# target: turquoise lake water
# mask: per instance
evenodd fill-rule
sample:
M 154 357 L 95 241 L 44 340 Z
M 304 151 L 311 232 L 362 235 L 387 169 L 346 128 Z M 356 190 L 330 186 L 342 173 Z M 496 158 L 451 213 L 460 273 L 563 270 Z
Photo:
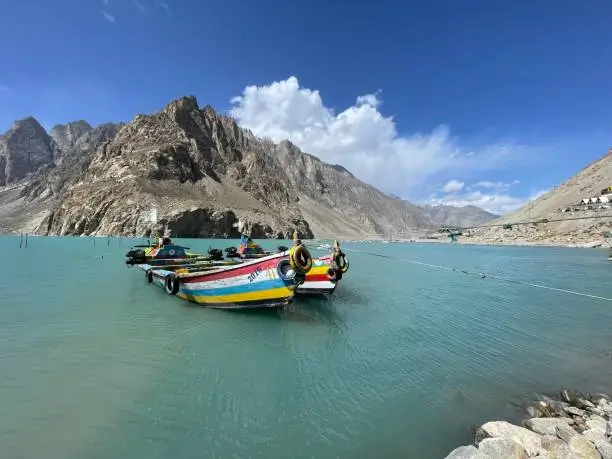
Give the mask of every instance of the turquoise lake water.
M 456 446 L 470 442 L 470 425 L 512 415 L 514 401 L 567 386 L 597 392 L 612 392 L 612 303 L 388 260 L 350 251 L 358 249 L 612 297 L 612 264 L 603 250 L 417 244 L 344 244 L 352 266 L 331 300 L 297 300 L 284 311 L 245 312 L 214 310 L 192 305 L 146 284 L 143 272 L 125 266 L 123 255 L 134 241 L 97 239 L 81 238 L 30 238 L 28 249 L 19 249 L 19 238 L 2 237 L 0 243 L 3 262 L 0 275 L 0 458 L 105 458 L 442 458 Z M 198 251 L 231 245 L 232 241 L 176 240 Z M 275 248 L 279 241 L 264 241 L 264 248 Z

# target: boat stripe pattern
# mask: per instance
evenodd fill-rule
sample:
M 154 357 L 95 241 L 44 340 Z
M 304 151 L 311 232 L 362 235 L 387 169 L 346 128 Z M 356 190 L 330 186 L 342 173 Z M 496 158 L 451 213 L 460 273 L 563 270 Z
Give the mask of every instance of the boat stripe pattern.
M 210 306 L 229 307 L 261 306 L 262 301 L 269 306 L 287 304 L 292 301 L 295 289 L 294 281 L 281 279 L 276 266 L 284 256 L 280 254 L 275 254 L 266 259 L 262 259 L 244 263 L 222 271 L 216 269 L 211 271 L 179 275 L 181 282 L 177 296 L 186 300 Z M 166 276 L 171 275 L 171 271 L 160 269 L 152 271 L 154 283 L 160 287 L 164 288 Z M 145 270 L 151 265 L 140 265 L 141 269 Z
M 271 255 L 271 256 L 253 260 L 248 260 L 244 262 L 228 268 L 223 268 L 223 271 L 213 270 L 204 274 L 200 273 L 195 273 L 182 276 L 183 283 L 209 282 L 214 280 L 231 279 L 245 274 L 249 275 L 259 267 L 262 270 L 272 270 L 276 272 L 276 267 L 280 259 L 284 256 L 282 253 Z
M 327 272 L 331 265 L 331 258 L 328 256 L 324 256 L 313 260 L 313 267 L 306 275 L 304 283 L 297 288 L 297 293 L 306 294 L 310 293 L 317 294 L 330 294 L 335 291 L 337 284 L 329 281 L 327 274 Z

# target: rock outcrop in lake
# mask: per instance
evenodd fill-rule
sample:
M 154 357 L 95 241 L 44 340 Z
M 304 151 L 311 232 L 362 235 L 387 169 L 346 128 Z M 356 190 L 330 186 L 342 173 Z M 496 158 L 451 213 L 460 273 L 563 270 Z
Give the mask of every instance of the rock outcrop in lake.
M 15 188 L 0 189 L 0 215 L 4 231 L 16 231 L 36 225 L 36 232 L 42 234 L 73 235 L 88 234 L 139 235 L 170 228 L 174 236 L 215 237 L 236 237 L 235 224 L 239 218 L 249 221 L 255 237 L 286 237 L 296 227 L 306 237 L 383 237 L 393 233 L 416 234 L 436 228 L 436 223 L 418 206 L 389 196 L 355 178 L 350 172 L 338 165 L 331 165 L 301 151 L 287 140 L 278 144 L 254 136 L 251 132 L 240 128 L 232 118 L 219 114 L 210 105 L 201 109 L 194 97 L 184 97 L 173 101 L 153 115 L 139 115 L 126 125 L 109 124 L 92 128 L 85 120 L 54 127 L 49 135 L 41 131 L 40 153 L 45 153 L 45 158 L 16 175 L 11 171 L 11 183 L 18 182 Z M 152 226 L 142 217 L 152 210 L 156 210 L 158 224 Z M 14 150 L 10 157 L 23 156 L 24 151 Z
M 475 431 L 474 444 L 457 448 L 447 455 L 446 459 L 483 459 L 532 458 L 612 459 L 612 404 L 609 397 L 603 394 L 591 395 L 563 389 L 557 399 L 545 398 L 526 409 L 531 418 L 524 420 L 521 427 L 505 421 L 493 421 L 485 423 Z

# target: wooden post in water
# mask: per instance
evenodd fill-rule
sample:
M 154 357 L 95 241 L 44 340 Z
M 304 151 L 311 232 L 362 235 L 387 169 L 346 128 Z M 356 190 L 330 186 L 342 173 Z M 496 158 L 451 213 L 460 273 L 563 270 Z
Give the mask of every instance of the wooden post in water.
M 29 247 L 28 246 L 28 233 L 25 233 L 25 248 Z
M 23 244 L 23 233 L 20 233 L 20 249 L 22 248 Z

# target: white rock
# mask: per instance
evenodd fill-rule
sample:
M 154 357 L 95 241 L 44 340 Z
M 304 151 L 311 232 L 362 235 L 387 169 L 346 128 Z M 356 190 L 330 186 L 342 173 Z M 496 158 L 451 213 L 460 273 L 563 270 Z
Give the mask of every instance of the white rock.
M 569 447 L 567 443 L 561 439 L 553 436 L 547 435 L 541 436 L 542 445 L 543 449 L 552 457 L 557 458 L 564 458 L 570 455 Z
M 571 420 L 568 418 L 533 418 L 525 421 L 525 426 L 532 431 L 539 434 L 544 435 L 549 435 L 556 436 L 556 427 L 561 426 L 568 426 Z
M 512 438 L 489 438 L 480 442 L 478 450 L 488 458 L 493 459 L 527 459 L 527 455 L 525 450 L 522 445 Z
M 603 398 L 600 398 L 597 403 L 597 408 L 598 408 L 602 411 L 607 414 L 610 414 L 612 411 L 612 404 L 607 400 Z
M 597 429 L 588 429 L 582 433 L 583 437 L 590 441 L 594 443 L 597 441 L 606 441 L 606 436 L 605 431 Z
M 606 441 L 598 441 L 594 442 L 596 448 L 601 455 L 603 459 L 612 459 L 612 444 Z
M 529 457 L 534 456 L 544 451 L 542 447 L 541 440 L 539 435 L 523 427 L 516 426 L 504 421 L 493 421 L 485 424 L 479 428 L 476 434 L 477 443 L 487 438 L 496 438 L 498 437 L 511 438 L 518 442 L 525 450 Z
M 607 422 L 603 417 L 596 415 L 592 415 L 587 419 L 586 424 L 586 426 L 590 429 L 600 430 L 604 432 L 605 434 L 607 426 Z
M 447 455 L 445 459 L 486 459 L 486 456 L 480 452 L 477 448 L 472 445 L 467 446 L 461 446 L 452 451 L 449 455 Z
M 578 435 L 571 438 L 568 444 L 570 452 L 577 456 L 578 458 L 583 459 L 602 459 L 599 453 L 593 444 L 589 441 L 581 436 Z
M 598 407 L 594 408 L 589 411 L 593 414 L 601 417 L 606 415 L 606 412 L 602 409 Z

